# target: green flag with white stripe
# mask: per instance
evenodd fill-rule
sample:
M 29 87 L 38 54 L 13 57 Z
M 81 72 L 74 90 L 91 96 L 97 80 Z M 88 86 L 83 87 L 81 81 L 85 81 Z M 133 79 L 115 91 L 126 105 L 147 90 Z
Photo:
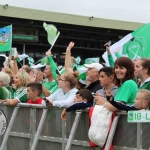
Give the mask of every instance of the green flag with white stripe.
M 120 51 L 118 52 L 123 56 L 129 57 L 131 60 L 136 61 L 137 59 L 144 58 L 150 58 L 150 40 L 150 23 L 147 23 L 149 24 L 144 25 L 133 32 L 127 35 L 122 39 L 116 43 L 111 46 L 110 49 L 112 55 L 115 61 L 116 59 L 115 55 L 114 53 L 119 46 Z M 109 66 L 107 53 L 105 52 L 102 57 L 106 62 L 108 66 Z

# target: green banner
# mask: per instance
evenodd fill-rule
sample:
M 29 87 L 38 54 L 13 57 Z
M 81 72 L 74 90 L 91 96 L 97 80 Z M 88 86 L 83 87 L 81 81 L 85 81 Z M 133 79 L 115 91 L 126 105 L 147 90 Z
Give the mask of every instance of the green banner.
M 7 27 L 0 28 L 0 52 L 3 52 L 10 51 L 12 44 L 12 25 L 8 25 L 10 26 L 5 26 Z
M 139 28 L 133 32 L 131 33 L 132 37 L 123 47 L 123 54 L 128 55 L 130 59 L 134 60 L 135 59 L 146 58 L 150 58 L 150 43 L 149 45 L 150 37 L 150 23 L 147 24 Z

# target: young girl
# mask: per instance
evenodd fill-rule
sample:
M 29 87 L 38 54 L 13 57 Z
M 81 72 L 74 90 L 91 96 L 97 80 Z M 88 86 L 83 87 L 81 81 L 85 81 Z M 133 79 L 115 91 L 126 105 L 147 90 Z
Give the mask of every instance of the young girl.
M 13 83 L 16 88 L 14 92 L 13 94 L 12 92 L 11 99 L 7 99 L 3 101 L 4 103 L 4 101 L 8 103 L 10 105 L 15 105 L 19 102 L 25 103 L 25 101 L 26 103 L 28 99 L 26 94 L 27 90 L 26 86 L 30 83 L 30 77 L 28 73 L 24 72 L 19 72 L 15 75 L 14 79 L 14 83 Z
M 145 89 L 150 90 L 150 59 L 146 58 L 142 58 L 138 60 L 135 62 L 135 71 L 134 73 L 137 78 L 140 79 L 141 82 L 139 83 L 138 88 L 141 89 Z
M 150 108 L 150 91 L 146 90 L 147 89 L 143 89 L 141 90 L 137 93 L 136 98 L 134 101 L 134 105 L 128 105 L 122 104 L 117 102 L 112 99 L 111 99 L 110 103 L 103 100 L 99 101 L 97 101 L 97 104 L 101 105 L 105 105 L 105 106 L 108 110 L 113 111 L 112 106 L 112 105 L 118 109 L 127 111 L 132 110 L 137 110 L 144 109 L 146 110 Z

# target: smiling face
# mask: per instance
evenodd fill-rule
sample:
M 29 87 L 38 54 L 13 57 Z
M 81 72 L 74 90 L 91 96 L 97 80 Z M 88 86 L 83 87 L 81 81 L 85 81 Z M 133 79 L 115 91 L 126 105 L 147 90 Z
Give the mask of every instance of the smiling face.
M 117 79 L 119 79 L 121 81 L 124 79 L 126 74 L 127 70 L 125 67 L 121 66 L 115 65 L 115 72 Z
M 23 83 L 19 75 L 17 73 L 14 78 L 14 85 L 18 87 L 20 87 L 24 84 Z

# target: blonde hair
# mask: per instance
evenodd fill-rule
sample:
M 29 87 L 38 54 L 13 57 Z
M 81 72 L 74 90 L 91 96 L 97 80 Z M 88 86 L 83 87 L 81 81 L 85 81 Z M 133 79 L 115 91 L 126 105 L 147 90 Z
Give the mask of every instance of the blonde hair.
M 11 69 L 7 66 L 5 66 L 2 71 L 3 72 L 4 72 L 10 76 L 10 85 L 13 81 L 13 73 Z
M 5 73 L 6 73 L 11 76 L 13 76 L 13 73 L 11 69 L 7 66 L 6 65 L 3 69 Z
M 66 71 L 63 75 L 65 79 L 65 80 L 69 82 L 70 86 L 71 89 L 75 87 L 77 83 L 77 79 L 75 75 L 73 74 L 75 73 L 66 73 Z
M 142 100 L 146 100 L 148 103 L 148 108 L 150 108 L 150 91 L 145 89 L 140 90 L 138 93 L 139 93 L 143 94 L 141 96 Z
M 23 71 L 18 72 L 17 74 L 20 78 L 23 84 L 22 86 L 24 87 L 28 87 L 27 86 L 30 82 L 30 76 L 27 72 Z
M 4 87 L 9 87 L 10 85 L 10 77 L 7 73 L 3 72 L 0 72 L 0 81 L 2 81 Z

